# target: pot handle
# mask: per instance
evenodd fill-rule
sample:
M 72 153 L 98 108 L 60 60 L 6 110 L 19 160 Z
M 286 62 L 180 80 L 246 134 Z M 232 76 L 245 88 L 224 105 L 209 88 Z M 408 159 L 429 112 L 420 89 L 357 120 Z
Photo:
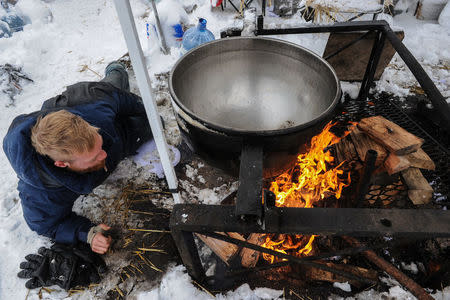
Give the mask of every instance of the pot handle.
M 246 140 L 243 144 L 241 152 L 239 178 L 240 183 L 237 194 L 236 207 L 236 217 L 243 219 L 252 219 L 261 220 L 262 212 L 262 199 L 263 177 L 263 145 L 257 142 Z

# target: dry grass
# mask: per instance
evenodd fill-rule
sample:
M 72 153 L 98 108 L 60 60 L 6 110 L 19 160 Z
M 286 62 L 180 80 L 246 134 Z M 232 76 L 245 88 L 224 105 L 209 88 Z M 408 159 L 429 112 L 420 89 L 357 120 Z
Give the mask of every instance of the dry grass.
M 335 6 L 328 6 L 320 4 L 317 4 L 315 0 L 306 0 L 305 5 L 305 10 L 302 17 L 306 19 L 312 19 L 314 23 L 327 23 L 336 22 L 336 20 L 345 21 L 354 16 L 346 16 L 343 14 L 357 14 L 361 12 L 355 9 L 343 10 L 339 7 Z M 384 10 L 389 10 L 389 6 L 393 5 L 393 0 L 384 0 Z

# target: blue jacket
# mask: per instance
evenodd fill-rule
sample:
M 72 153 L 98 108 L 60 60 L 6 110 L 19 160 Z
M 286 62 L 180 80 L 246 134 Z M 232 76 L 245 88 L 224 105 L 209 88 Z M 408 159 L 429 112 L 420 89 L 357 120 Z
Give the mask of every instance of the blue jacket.
M 16 117 L 10 127 L 3 141 L 3 149 L 19 179 L 18 188 L 25 220 L 31 229 L 42 235 L 47 236 L 61 243 L 74 243 L 78 240 L 86 242 L 89 229 L 94 225 L 87 218 L 76 215 L 72 210 L 73 203 L 82 194 L 89 194 L 97 186 L 102 183 L 124 157 L 133 153 L 149 136 L 140 139 L 139 134 L 135 135 L 136 131 L 130 124 L 136 122 L 128 120 L 135 118 L 141 118 L 144 122 L 138 131 L 142 132 L 143 124 L 147 124 L 144 108 L 138 96 L 112 88 L 108 93 L 103 93 L 101 98 L 75 105 L 82 102 L 75 101 L 70 107 L 58 107 L 48 110 L 44 110 Z M 103 150 L 107 151 L 106 166 L 108 171 L 103 170 L 82 174 L 69 171 L 63 168 L 56 167 L 51 159 L 38 154 L 31 143 L 31 128 L 36 122 L 37 117 L 59 109 L 65 109 L 81 117 L 93 126 L 100 128 L 99 132 L 103 139 Z

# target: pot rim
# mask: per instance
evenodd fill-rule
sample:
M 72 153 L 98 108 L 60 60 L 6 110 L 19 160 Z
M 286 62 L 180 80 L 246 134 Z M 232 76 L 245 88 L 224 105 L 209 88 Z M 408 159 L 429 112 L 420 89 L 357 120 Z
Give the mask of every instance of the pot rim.
M 225 39 L 219 39 L 205 43 L 187 52 L 182 58 L 177 61 L 170 71 L 169 80 L 169 89 L 172 99 L 181 110 L 193 119 L 208 128 L 219 132 L 234 136 L 275 136 L 293 133 L 316 125 L 331 117 L 342 96 L 342 92 L 339 79 L 335 71 L 329 63 L 315 52 L 291 42 L 285 41 L 280 39 L 264 37 L 230 37 L 225 40 L 238 39 L 254 39 L 267 40 L 287 44 L 305 51 L 314 56 L 325 64 L 332 73 L 336 81 L 336 96 L 328 107 L 328 108 L 315 118 L 305 123 L 295 126 L 281 129 L 271 130 L 241 130 L 221 125 L 204 119 L 196 115 L 181 102 L 176 95 L 173 89 L 173 75 L 175 70 L 185 57 L 201 48 L 206 47 L 212 44 L 221 42 Z

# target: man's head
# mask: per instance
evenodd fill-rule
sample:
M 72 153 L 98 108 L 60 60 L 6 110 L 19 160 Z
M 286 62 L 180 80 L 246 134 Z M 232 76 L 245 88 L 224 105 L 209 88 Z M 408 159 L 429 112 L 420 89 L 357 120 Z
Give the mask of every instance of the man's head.
M 50 157 L 54 162 L 55 166 L 67 168 L 73 171 L 83 173 L 99 170 L 105 167 L 106 152 L 102 148 L 103 140 L 96 127 L 92 126 L 80 117 L 65 110 L 50 113 L 43 117 L 39 117 L 32 129 L 31 138 L 32 144 L 38 153 Z

